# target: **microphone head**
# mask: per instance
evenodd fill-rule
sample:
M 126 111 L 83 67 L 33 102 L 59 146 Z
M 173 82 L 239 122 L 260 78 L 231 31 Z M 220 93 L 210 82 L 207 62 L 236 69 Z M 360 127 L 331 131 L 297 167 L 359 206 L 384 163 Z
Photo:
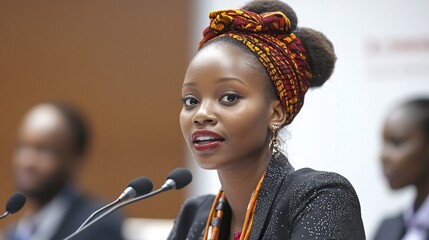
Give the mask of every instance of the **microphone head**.
M 133 188 L 136 192 L 138 197 L 139 196 L 140 196 L 148 193 L 152 191 L 153 187 L 153 183 L 152 182 L 149 178 L 142 176 L 131 181 L 127 186 Z
M 6 211 L 10 213 L 11 214 L 15 213 L 21 209 L 24 205 L 26 201 L 26 198 L 24 194 L 20 192 L 15 192 L 9 199 L 6 205 Z
M 167 175 L 167 180 L 170 179 L 174 181 L 175 183 L 175 189 L 180 189 L 188 185 L 192 180 L 192 175 L 190 171 L 188 169 L 184 168 L 176 168 L 176 169 L 169 173 L 168 177 Z

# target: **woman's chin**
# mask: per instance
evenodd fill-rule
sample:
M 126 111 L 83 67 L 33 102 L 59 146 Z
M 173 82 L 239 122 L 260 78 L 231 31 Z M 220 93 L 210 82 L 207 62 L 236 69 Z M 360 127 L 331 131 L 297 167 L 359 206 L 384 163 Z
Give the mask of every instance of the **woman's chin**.
M 206 170 L 214 170 L 218 169 L 220 162 L 218 155 L 212 154 L 202 154 L 198 152 L 192 152 L 192 154 L 193 158 L 199 167 Z
M 198 166 L 203 169 L 208 170 L 214 170 L 218 169 L 218 165 L 216 163 L 212 162 L 204 161 L 204 160 L 202 161 L 198 159 L 195 159 Z
M 389 181 L 389 185 L 392 190 L 399 190 L 408 186 L 407 184 L 403 184 L 398 182 Z

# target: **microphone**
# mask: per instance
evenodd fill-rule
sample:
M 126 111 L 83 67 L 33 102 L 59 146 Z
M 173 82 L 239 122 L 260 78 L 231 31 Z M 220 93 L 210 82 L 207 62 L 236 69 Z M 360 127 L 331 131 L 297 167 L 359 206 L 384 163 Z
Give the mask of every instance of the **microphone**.
M 192 174 L 188 169 L 184 168 L 178 168 L 170 172 L 168 176 L 165 183 L 158 189 L 154 191 L 144 195 L 139 196 L 135 198 L 116 205 L 108 210 L 86 225 L 80 228 L 63 240 L 70 240 L 82 231 L 89 227 L 95 223 L 113 212 L 118 209 L 126 206 L 130 204 L 156 195 L 162 192 L 168 191 L 173 189 L 177 189 L 177 190 L 181 189 L 189 184 L 192 180 Z
M 190 171 L 188 169 L 184 168 L 176 168 L 176 169 L 169 173 L 169 174 L 165 183 L 161 188 L 165 191 L 173 189 L 177 189 L 177 190 L 181 189 L 189 184 L 192 180 L 192 175 Z
M 145 177 L 140 177 L 131 181 L 128 185 L 128 186 L 124 191 L 118 198 L 119 202 L 121 202 L 130 198 L 133 198 L 137 196 L 140 196 L 147 193 L 151 192 L 153 188 L 153 185 L 151 180 Z
M 10 215 L 15 213 L 21 209 L 24 205 L 26 201 L 26 198 L 24 194 L 20 192 L 15 192 L 9 199 L 6 205 L 6 210 L 4 214 L 0 216 L 0 219 L 2 219 Z
M 152 191 L 153 187 L 152 181 L 149 178 L 142 176 L 131 181 L 128 185 L 128 186 L 120 196 L 114 201 L 99 209 L 90 215 L 82 224 L 76 231 L 79 231 L 98 214 L 103 211 L 125 200 L 146 194 Z

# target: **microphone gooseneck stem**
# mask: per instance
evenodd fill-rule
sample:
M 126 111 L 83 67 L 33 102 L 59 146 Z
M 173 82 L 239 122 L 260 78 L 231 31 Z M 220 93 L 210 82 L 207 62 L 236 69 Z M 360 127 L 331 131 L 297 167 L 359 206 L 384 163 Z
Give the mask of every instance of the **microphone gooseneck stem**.
M 89 222 L 98 214 L 108 208 L 109 208 L 114 205 L 120 202 L 120 200 L 119 198 L 109 204 L 99 209 L 93 213 L 86 219 L 84 223 L 83 222 L 81 226 L 80 224 L 80 227 L 75 231 L 78 232 Z
M 1 214 L 0 219 L 2 219 L 10 215 L 11 213 L 8 211 L 7 211 L 2 215 Z
M 165 191 L 172 190 L 161 187 L 155 191 L 149 193 L 135 198 L 116 205 L 100 215 L 92 221 L 88 223 L 84 226 L 75 231 L 75 232 L 63 240 L 69 240 L 73 238 L 81 232 L 83 231 L 101 219 L 112 213 L 116 210 L 123 207 L 128 205 L 137 201 L 139 201 L 144 199 L 158 194 Z

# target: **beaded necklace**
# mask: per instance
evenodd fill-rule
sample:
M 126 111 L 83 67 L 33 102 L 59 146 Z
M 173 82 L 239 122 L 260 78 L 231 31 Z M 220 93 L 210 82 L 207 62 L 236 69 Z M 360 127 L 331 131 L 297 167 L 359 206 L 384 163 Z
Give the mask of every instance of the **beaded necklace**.
M 220 229 L 224 212 L 225 205 L 227 201 L 224 193 L 222 188 L 217 195 L 213 203 L 207 222 L 204 235 L 204 240 L 219 240 Z M 253 192 L 247 208 L 245 219 L 241 233 L 240 240 L 248 240 L 250 236 L 252 225 L 254 218 L 254 213 L 256 209 L 256 205 L 261 186 L 265 175 L 265 173 L 260 179 L 258 183 L 254 192 Z

